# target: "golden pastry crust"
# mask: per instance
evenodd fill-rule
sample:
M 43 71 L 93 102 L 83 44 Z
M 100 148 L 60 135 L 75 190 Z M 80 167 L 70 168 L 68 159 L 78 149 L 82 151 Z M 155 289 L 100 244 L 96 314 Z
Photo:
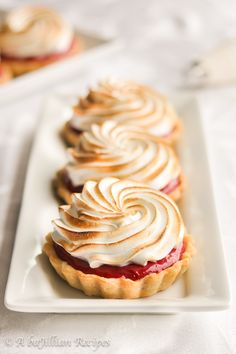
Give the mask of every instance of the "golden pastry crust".
M 63 127 L 60 133 L 61 136 L 65 143 L 69 146 L 76 146 L 78 143 L 80 134 L 79 134 L 75 131 L 74 130 L 70 125 L 70 121 L 67 121 Z
M 69 146 L 76 146 L 78 143 L 80 134 L 77 133 L 70 125 L 70 121 L 67 121 L 63 127 L 61 131 L 61 136 L 65 143 Z M 177 122 L 176 120 L 176 125 L 174 131 L 167 137 L 159 138 L 161 139 L 165 142 L 169 144 L 174 144 L 178 139 L 181 133 L 183 126 L 182 128 L 182 123 L 178 120 Z
M 67 204 L 71 204 L 72 200 L 71 196 L 72 194 L 68 189 L 63 179 L 63 170 L 59 170 L 61 171 L 58 171 L 55 177 L 52 182 L 52 186 L 55 193 L 58 198 Z M 180 200 L 183 194 L 185 183 L 185 179 L 183 174 L 181 174 L 180 177 L 180 183 L 178 187 L 171 193 L 167 195 L 174 200 L 176 202 Z
M 83 291 L 87 296 L 97 296 L 105 298 L 122 299 L 133 299 L 151 296 L 170 287 L 188 268 L 192 257 L 195 251 L 191 237 L 187 234 L 184 238 L 185 246 L 185 250 L 182 256 L 181 260 L 177 261 L 175 264 L 159 273 L 150 274 L 141 279 L 134 281 L 123 277 L 119 278 L 106 278 L 91 274 L 86 274 L 73 268 L 69 264 L 58 257 L 54 249 L 51 234 L 48 234 L 46 238 L 46 242 L 43 249 L 44 253 L 48 256 L 51 264 L 59 275 L 72 287 Z
M 58 171 L 55 177 L 52 181 L 52 184 L 53 190 L 58 198 L 67 204 L 71 204 L 72 200 L 71 195 L 73 194 L 67 189 L 62 177 L 62 170 L 61 170 L 59 171 Z
M 53 63 L 70 57 L 82 51 L 82 44 L 80 38 L 74 38 L 74 43 L 71 49 L 65 54 L 63 54 L 61 58 L 55 58 L 57 59 L 50 58 L 43 60 L 39 60 L 35 59 L 30 61 L 18 59 L 6 59 L 2 58 L 2 62 L 7 64 L 10 68 L 14 76 L 19 76 L 26 73 L 34 71 L 48 65 Z
M 0 62 L 0 84 L 4 84 L 6 83 L 12 79 L 12 74 L 11 70 L 9 66 L 5 64 L 1 64 Z

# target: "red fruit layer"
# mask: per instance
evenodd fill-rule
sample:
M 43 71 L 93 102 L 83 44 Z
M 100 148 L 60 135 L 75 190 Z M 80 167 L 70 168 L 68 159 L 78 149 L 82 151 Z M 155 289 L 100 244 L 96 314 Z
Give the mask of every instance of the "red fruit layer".
M 27 57 L 22 58 L 9 55 L 6 55 L 2 54 L 2 58 L 7 61 L 7 60 L 12 61 L 16 60 L 28 62 L 31 61 L 52 61 L 60 59 L 64 57 L 71 51 L 76 47 L 77 43 L 76 39 L 73 39 L 72 43 L 66 51 L 60 53 L 56 53 L 48 55 L 44 55 Z
M 162 192 L 166 194 L 169 194 L 175 190 L 180 184 L 180 177 L 178 177 L 174 179 L 169 182 L 165 187 L 161 189 L 161 193 Z
M 182 255 L 185 250 L 185 246 L 183 242 L 177 247 L 172 249 L 168 255 L 162 259 L 155 262 L 148 262 L 146 266 L 135 264 L 131 264 L 121 267 L 117 266 L 105 265 L 100 266 L 96 268 L 91 268 L 87 262 L 72 256 L 64 250 L 64 248 L 54 242 L 53 243 L 54 248 L 58 257 L 62 260 L 66 262 L 75 269 L 81 271 L 86 274 L 92 274 L 103 277 L 108 278 L 119 278 L 124 277 L 134 281 L 142 278 L 149 274 L 158 273 L 167 268 L 171 266 L 175 263 L 181 259 Z

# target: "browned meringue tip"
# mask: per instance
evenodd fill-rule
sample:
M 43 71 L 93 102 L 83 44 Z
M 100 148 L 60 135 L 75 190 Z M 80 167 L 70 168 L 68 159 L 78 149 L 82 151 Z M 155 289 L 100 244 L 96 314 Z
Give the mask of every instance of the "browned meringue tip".
M 80 137 L 83 132 L 83 130 L 79 133 L 74 130 L 70 125 L 70 121 L 67 121 L 62 128 L 60 132 L 60 135 L 62 139 L 66 144 L 69 147 L 75 147 L 79 144 Z M 178 120 L 176 123 L 174 131 L 167 137 L 156 137 L 158 138 L 160 142 L 170 145 L 175 145 L 178 141 L 183 131 L 183 126 L 182 121 Z M 148 134 L 148 129 L 147 132 Z
M 91 274 L 86 274 L 73 268 L 66 262 L 61 260 L 57 255 L 54 249 L 51 234 L 46 235 L 46 243 L 44 244 L 43 251 L 48 257 L 51 264 L 60 277 L 66 281 L 72 287 L 82 291 L 89 296 L 96 296 L 104 298 L 117 299 L 134 299 L 151 296 L 170 287 L 180 276 L 186 272 L 189 267 L 191 259 L 195 252 L 195 248 L 191 236 L 187 235 L 184 238 L 185 246 L 185 250 L 180 260 L 170 267 L 158 273 L 148 275 L 141 279 L 134 281 L 123 277 L 119 278 L 106 278 Z

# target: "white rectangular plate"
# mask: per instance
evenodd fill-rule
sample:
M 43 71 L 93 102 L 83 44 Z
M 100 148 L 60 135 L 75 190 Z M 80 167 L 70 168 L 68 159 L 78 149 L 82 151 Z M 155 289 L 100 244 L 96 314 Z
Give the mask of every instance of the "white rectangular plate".
M 46 256 L 41 253 L 45 235 L 52 229 L 51 220 L 57 216 L 57 204 L 52 192 L 50 182 L 55 173 L 66 161 L 66 149 L 58 133 L 64 121 L 69 118 L 70 110 L 66 98 L 55 96 L 48 101 L 43 119 L 34 144 L 29 164 L 20 216 L 5 297 L 5 306 L 11 310 L 27 312 L 107 312 L 164 313 L 186 311 L 201 311 L 220 310 L 226 308 L 229 303 L 229 291 L 221 240 L 218 227 L 208 167 L 204 138 L 196 101 L 188 96 L 181 97 L 174 99 L 175 105 L 184 122 L 184 130 L 182 139 L 178 146 L 181 162 L 186 175 L 186 188 L 185 195 L 180 207 L 188 230 L 193 235 L 196 246 L 197 252 L 187 273 L 170 288 L 149 298 L 134 300 L 116 300 L 92 298 L 86 296 L 81 292 L 72 288 L 57 275 L 51 266 Z
M 0 86 L 0 103 L 4 103 L 22 95 L 24 95 L 51 85 L 59 83 L 64 79 L 74 76 L 78 69 L 78 66 L 88 59 L 88 57 L 92 54 L 94 62 L 96 59 L 94 55 L 100 56 L 100 54 L 104 54 L 114 49 L 118 44 L 118 40 L 113 40 L 101 37 L 91 33 L 84 32 L 80 30 L 75 31 L 83 44 L 83 51 L 68 58 L 56 62 L 29 73 L 25 74 L 13 79 L 6 84 Z

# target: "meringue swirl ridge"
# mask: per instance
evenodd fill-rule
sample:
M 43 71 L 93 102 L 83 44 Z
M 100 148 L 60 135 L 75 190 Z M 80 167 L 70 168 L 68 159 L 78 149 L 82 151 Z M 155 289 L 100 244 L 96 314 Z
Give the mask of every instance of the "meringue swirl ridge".
M 159 93 L 146 86 L 141 85 L 135 82 L 130 81 L 108 80 L 100 83 L 96 88 L 89 90 L 87 96 L 80 98 L 78 103 L 74 108 L 74 115 L 70 121 L 70 126 L 79 131 L 88 130 L 91 124 L 95 123 L 100 124 L 108 119 L 113 119 L 118 123 L 136 125 L 147 130 L 151 130 L 154 135 L 165 137 L 170 136 L 178 128 L 179 121 L 174 110 L 166 98 Z
M 172 181 L 180 177 L 181 171 L 180 165 L 174 150 L 168 145 L 155 136 L 148 133 L 139 128 L 131 126 L 118 125 L 113 121 L 106 121 L 101 125 L 92 125 L 89 131 L 82 134 L 79 139 L 79 143 L 77 147 L 68 150 L 72 160 L 65 168 L 66 173 L 70 181 L 74 187 L 82 185 L 90 178 L 91 174 L 95 180 L 112 175 L 118 178 L 126 178 L 148 183 L 155 188 L 160 190 L 164 188 Z
M 60 218 L 53 221 L 54 227 L 52 238 L 55 243 L 61 246 L 72 256 L 88 262 L 91 268 L 96 268 L 104 264 L 108 265 L 123 266 L 134 263 L 145 266 L 148 261 L 157 261 L 169 254 L 172 249 L 182 243 L 185 231 L 184 223 L 176 204 L 166 195 L 151 188 L 144 184 L 128 180 L 120 180 L 116 178 L 110 177 L 98 181 L 88 181 L 84 186 L 82 193 L 73 194 L 71 205 L 59 207 L 60 213 Z

